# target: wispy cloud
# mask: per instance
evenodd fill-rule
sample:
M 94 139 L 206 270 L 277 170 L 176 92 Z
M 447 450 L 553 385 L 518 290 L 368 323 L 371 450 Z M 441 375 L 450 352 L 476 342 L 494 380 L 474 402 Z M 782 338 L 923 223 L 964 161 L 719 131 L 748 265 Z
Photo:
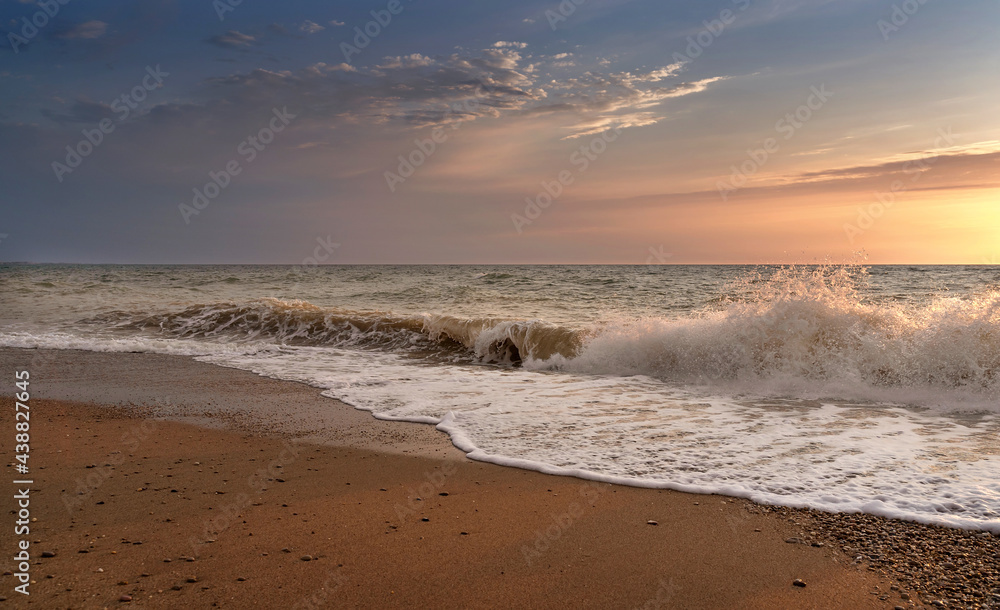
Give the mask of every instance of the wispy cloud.
M 300 31 L 309 35 L 317 33 L 326 29 L 325 27 L 318 24 L 314 22 L 306 20 L 299 27 L 299 31 Z
M 207 42 L 225 48 L 236 48 L 247 47 L 256 41 L 256 37 L 234 30 L 230 30 L 224 34 L 213 36 L 207 39 Z
M 802 173 L 786 177 L 786 182 L 794 184 L 804 183 L 868 179 L 875 178 L 885 181 L 900 175 L 912 176 L 932 171 L 937 175 L 957 177 L 965 176 L 970 180 L 979 180 L 994 177 L 992 181 L 986 180 L 994 188 L 1000 181 L 996 180 L 997 165 L 1000 161 L 1000 141 L 985 141 L 980 143 L 943 148 L 939 150 L 904 153 L 896 156 L 891 160 L 878 163 L 849 166 Z
M 318 111 L 340 122 L 389 124 L 397 121 L 402 126 L 452 126 L 483 118 L 499 118 L 509 113 L 517 116 L 566 115 L 564 140 L 589 135 L 611 128 L 634 128 L 655 124 L 665 116 L 659 105 L 670 99 L 699 93 L 727 77 L 717 76 L 689 82 L 664 83 L 682 71 L 683 64 L 675 63 L 648 71 L 607 73 L 590 70 L 553 79 L 553 70 L 564 72 L 570 53 L 563 53 L 526 62 L 522 44 L 500 41 L 476 54 L 462 53 L 433 57 L 418 53 L 387 57 L 373 66 L 315 64 L 304 70 L 275 72 L 261 69 L 214 79 L 210 82 L 224 88 L 227 96 L 249 96 L 253 98 L 294 99 L 296 104 L 320 104 Z

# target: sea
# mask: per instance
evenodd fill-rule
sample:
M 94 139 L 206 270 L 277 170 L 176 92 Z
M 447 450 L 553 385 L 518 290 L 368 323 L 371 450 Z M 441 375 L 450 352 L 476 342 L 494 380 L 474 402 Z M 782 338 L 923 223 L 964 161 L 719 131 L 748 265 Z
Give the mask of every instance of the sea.
M 0 346 L 177 354 L 270 377 L 303 382 L 377 418 L 435 425 L 472 459 L 597 481 L 742 497 L 762 503 L 840 512 L 860 512 L 1000 534 L 1000 267 L 833 265 L 764 266 L 165 266 L 0 264 Z

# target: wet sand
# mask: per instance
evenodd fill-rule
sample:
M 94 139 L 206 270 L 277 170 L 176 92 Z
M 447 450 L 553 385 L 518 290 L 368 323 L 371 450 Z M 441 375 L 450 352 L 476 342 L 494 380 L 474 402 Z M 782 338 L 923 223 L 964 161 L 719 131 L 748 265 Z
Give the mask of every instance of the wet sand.
M 15 593 L 16 575 L 0 577 L 2 604 L 9 607 L 108 607 L 130 603 L 152 608 L 355 607 L 790 608 L 868 608 L 919 607 L 890 590 L 890 581 L 847 558 L 834 544 L 813 546 L 803 518 L 770 512 L 745 500 L 593 483 L 470 461 L 450 445 L 447 436 L 430 426 L 381 421 L 321 395 L 317 389 L 173 356 L 0 349 L 3 375 L 9 379 L 0 406 L 2 430 L 13 429 L 13 371 L 31 371 L 31 518 L 31 596 Z M 7 479 L 14 480 L 12 433 L 0 434 Z M 8 493 L 4 512 L 13 525 L 13 501 Z M 13 553 L 15 541 L 6 533 L 3 544 Z

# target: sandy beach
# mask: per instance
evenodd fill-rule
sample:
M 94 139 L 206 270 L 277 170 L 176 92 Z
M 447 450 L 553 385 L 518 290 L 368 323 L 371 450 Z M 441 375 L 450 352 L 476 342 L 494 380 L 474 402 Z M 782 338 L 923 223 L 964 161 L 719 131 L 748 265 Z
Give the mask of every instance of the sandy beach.
M 890 574 L 844 554 L 834 537 L 817 530 L 807 511 L 771 510 L 740 499 L 599 484 L 470 461 L 430 426 L 379 421 L 301 384 L 274 380 L 174 356 L 1 349 L 0 363 L 10 381 L 17 369 L 31 372 L 31 596 L 13 591 L 18 582 L 7 563 L 0 593 L 6 607 L 97 608 L 131 603 L 151 608 L 292 607 L 868 608 L 921 607 L 918 593 L 900 588 Z M 2 402 L 3 429 L 13 429 L 13 385 L 9 380 Z M 12 434 L 1 435 L 8 480 L 14 480 Z M 12 522 L 15 508 L 8 493 L 4 512 Z M 7 554 L 15 553 L 13 540 L 5 534 Z

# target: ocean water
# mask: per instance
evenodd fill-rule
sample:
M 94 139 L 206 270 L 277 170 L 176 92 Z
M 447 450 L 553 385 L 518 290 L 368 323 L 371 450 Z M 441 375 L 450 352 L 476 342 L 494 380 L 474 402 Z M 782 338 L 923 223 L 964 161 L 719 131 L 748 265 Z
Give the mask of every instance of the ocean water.
M 377 417 L 434 424 L 474 459 L 603 481 L 745 497 L 759 502 L 837 511 L 856 511 L 1000 533 L 1000 267 L 992 266 L 322 266 L 124 266 L 0 265 L 0 345 L 187 354 L 205 361 L 304 382 Z

